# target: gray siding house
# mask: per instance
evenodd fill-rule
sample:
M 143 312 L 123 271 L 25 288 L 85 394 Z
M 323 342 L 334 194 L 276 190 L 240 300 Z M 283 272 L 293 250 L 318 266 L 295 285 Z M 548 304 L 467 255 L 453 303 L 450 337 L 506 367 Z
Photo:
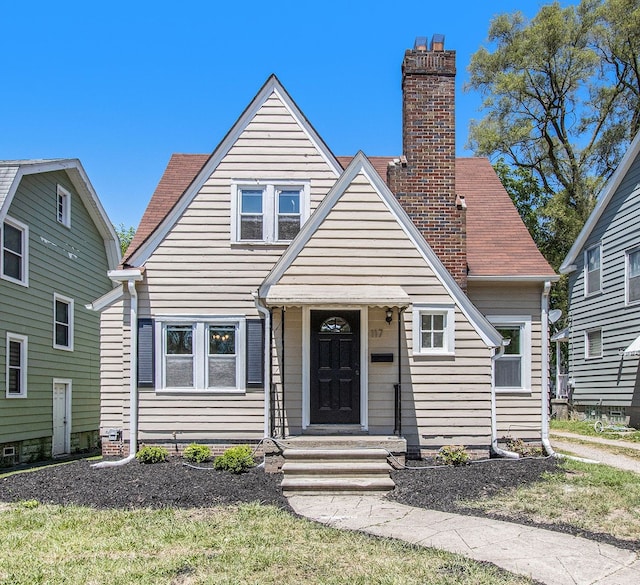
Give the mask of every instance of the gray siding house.
M 98 442 L 100 361 L 99 356 L 99 318 L 84 305 L 113 287 L 105 272 L 118 266 L 120 254 L 117 236 L 80 162 L 74 159 L 0 161 L 0 446 L 0 464 L 10 464 L 66 454 L 82 449 L 95 448 Z
M 568 330 L 569 356 L 568 370 L 572 401 L 575 407 L 590 417 L 603 417 L 637 426 L 640 422 L 640 380 L 639 376 L 640 328 L 640 135 L 635 138 L 617 169 L 600 194 L 594 210 L 560 268 L 561 272 L 569 275 L 570 297 L 570 317 Z

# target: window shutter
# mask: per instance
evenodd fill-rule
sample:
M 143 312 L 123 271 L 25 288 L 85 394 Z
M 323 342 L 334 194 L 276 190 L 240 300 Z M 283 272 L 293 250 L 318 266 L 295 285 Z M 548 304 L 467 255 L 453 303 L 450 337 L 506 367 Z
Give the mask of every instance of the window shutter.
M 246 322 L 246 338 L 247 342 L 246 353 L 247 375 L 247 388 L 262 388 L 264 380 L 264 322 L 260 319 L 248 319 Z
M 138 362 L 137 375 L 138 387 L 155 387 L 154 372 L 154 323 L 152 319 L 146 318 L 140 318 L 138 321 L 138 343 L 137 364 Z

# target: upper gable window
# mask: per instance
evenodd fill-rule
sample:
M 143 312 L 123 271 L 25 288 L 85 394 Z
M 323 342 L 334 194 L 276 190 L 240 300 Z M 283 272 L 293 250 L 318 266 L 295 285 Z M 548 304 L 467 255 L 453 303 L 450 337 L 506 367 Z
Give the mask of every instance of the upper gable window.
M 57 185 L 57 208 L 56 206 L 57 221 L 66 227 L 70 227 L 70 212 L 71 196 L 70 192 L 60 185 Z
M 258 243 L 285 243 L 294 239 L 309 214 L 309 183 L 295 183 L 283 181 L 283 182 L 244 184 L 240 182 L 233 185 L 234 219 L 232 230 L 232 242 Z
M 600 246 L 599 244 L 590 248 L 585 251 L 585 295 L 587 295 L 601 291 L 601 255 Z
M 634 303 L 640 301 L 640 247 L 627 252 L 626 257 L 626 277 L 627 303 Z
M 6 217 L 3 224 L 2 235 L 1 277 L 5 279 L 21 285 L 28 286 L 28 227 L 24 224 L 8 217 Z

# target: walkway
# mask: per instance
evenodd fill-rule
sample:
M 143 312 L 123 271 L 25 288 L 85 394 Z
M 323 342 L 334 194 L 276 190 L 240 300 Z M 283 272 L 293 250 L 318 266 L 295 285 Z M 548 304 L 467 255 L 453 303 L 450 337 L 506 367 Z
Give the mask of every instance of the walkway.
M 399 539 L 418 545 L 459 553 L 478 561 L 487 561 L 512 572 L 529 576 L 548 585 L 638 585 L 640 581 L 640 554 L 635 552 L 556 532 L 488 519 L 414 508 L 393 502 L 377 496 L 291 496 L 289 501 L 294 510 L 301 515 L 336 528 L 362 531 L 374 535 Z
M 557 431 L 551 431 L 551 445 L 560 452 L 565 453 L 592 460 L 615 467 L 640 474 L 640 444 L 628 441 L 613 440 L 594 436 L 587 436 Z M 606 449 L 607 445 L 639 452 L 636 457 L 631 457 L 618 454 Z

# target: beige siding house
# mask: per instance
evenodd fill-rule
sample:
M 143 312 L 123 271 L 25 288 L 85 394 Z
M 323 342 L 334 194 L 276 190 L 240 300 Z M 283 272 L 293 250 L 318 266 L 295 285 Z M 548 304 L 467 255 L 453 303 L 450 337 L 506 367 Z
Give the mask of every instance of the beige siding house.
M 549 286 L 557 278 L 536 248 L 488 161 L 481 159 L 456 159 L 453 139 L 455 53 L 438 46 L 408 50 L 402 67 L 405 99 L 403 155 L 396 157 L 335 157 L 276 78 L 271 76 L 212 155 L 173 155 L 120 268 L 109 275 L 120 286 L 93 303 L 102 316 L 102 407 L 101 430 L 105 455 L 129 455 L 142 443 L 170 445 L 177 450 L 194 441 L 219 447 L 269 439 L 275 444 L 305 435 L 399 438 L 403 450 L 416 453 L 458 443 L 482 452 L 500 451 L 499 440 L 508 435 L 538 442 L 545 436 L 547 303 Z

